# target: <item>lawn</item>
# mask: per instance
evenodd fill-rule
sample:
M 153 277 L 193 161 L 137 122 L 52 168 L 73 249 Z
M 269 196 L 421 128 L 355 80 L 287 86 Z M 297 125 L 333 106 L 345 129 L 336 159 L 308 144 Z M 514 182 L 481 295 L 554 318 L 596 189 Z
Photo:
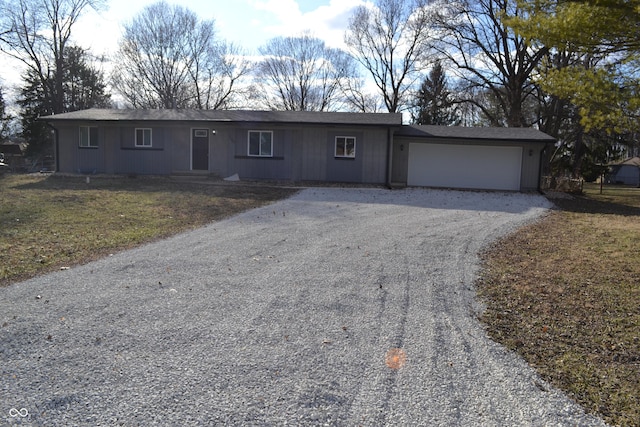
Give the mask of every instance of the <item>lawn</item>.
M 294 190 L 264 185 L 249 185 L 224 183 L 203 178 L 196 182 L 186 179 L 150 177 L 91 177 L 88 183 L 85 177 L 49 175 L 8 175 L 0 176 L 0 286 L 47 272 L 92 260 L 122 250 L 212 222 L 245 210 L 266 204 L 293 194 Z
M 537 223 L 526 227 L 497 243 L 484 254 L 484 270 L 478 286 L 481 297 L 488 307 L 482 318 L 493 338 L 521 355 L 551 383 L 564 390 L 589 411 L 600 415 L 611 425 L 640 426 L 640 188 L 607 186 L 600 195 L 600 186 L 586 185 L 584 195 L 570 199 L 552 199 L 558 208 Z

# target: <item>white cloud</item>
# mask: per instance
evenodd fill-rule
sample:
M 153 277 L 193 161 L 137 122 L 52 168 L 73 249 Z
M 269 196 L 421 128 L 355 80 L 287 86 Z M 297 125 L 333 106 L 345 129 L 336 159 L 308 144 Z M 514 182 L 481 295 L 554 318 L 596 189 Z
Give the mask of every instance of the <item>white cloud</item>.
M 349 19 L 355 7 L 364 4 L 364 0 L 331 0 L 328 5 L 322 5 L 306 13 L 301 12 L 298 2 L 293 0 L 255 0 L 252 4 L 257 9 L 267 12 L 272 16 L 266 17 L 262 23 L 265 32 L 272 37 L 281 36 L 296 36 L 308 31 L 313 36 L 323 39 L 329 46 L 334 47 L 344 48 L 344 33 L 347 28 Z
M 305 32 L 321 39 L 330 47 L 345 48 L 344 35 L 354 8 L 367 2 L 363 0 L 228 0 L 228 4 L 223 8 L 214 8 L 210 0 L 170 0 L 170 4 L 180 4 L 194 11 L 202 19 L 215 19 L 220 36 L 246 50 L 248 55 L 256 54 L 256 48 L 265 44 L 270 38 L 280 36 L 298 36 Z M 110 0 L 108 9 L 97 12 L 88 10 L 73 28 L 74 43 L 90 50 L 93 54 L 110 56 L 116 53 L 124 24 L 128 22 L 146 6 L 158 0 L 145 0 L 134 2 L 127 0 Z M 18 64 L 0 71 L 3 86 L 7 87 L 19 83 L 19 76 L 23 68 Z M 110 64 L 105 64 L 105 70 L 108 74 Z M 6 61 L 6 55 L 0 54 L 0 59 Z

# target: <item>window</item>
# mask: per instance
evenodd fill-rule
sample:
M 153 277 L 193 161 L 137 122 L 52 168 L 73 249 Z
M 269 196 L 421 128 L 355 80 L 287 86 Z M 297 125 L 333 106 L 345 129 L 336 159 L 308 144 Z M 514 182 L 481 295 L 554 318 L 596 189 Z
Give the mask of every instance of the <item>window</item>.
M 248 150 L 248 156 L 269 157 L 273 157 L 273 146 L 272 142 L 273 136 L 273 132 L 269 131 L 249 131 Z
M 340 136 L 335 138 L 335 157 L 340 158 L 355 158 L 356 141 L 356 137 L 344 137 Z
M 135 147 L 152 147 L 152 130 L 149 128 L 136 128 L 135 131 Z
M 98 147 L 98 127 L 80 126 L 79 131 L 79 147 L 88 148 L 94 148 Z
M 194 130 L 194 136 L 200 138 L 204 138 L 208 137 L 208 130 L 204 129 L 198 129 Z

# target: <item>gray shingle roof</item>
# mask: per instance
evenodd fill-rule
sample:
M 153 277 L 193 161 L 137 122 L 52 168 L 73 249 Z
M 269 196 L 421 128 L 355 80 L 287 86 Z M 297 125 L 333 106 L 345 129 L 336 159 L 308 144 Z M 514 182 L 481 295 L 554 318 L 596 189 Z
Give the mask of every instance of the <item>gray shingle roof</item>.
M 403 123 L 401 114 L 381 113 L 350 113 L 328 112 L 276 111 L 218 110 L 191 110 L 169 109 L 160 110 L 142 109 L 89 109 L 85 110 L 43 117 L 40 119 L 51 122 L 68 121 L 195 121 L 218 122 L 283 123 L 326 124 L 399 126 Z
M 514 128 L 480 127 L 444 126 L 424 125 L 412 125 L 404 127 L 396 133 L 396 136 L 434 138 L 459 139 L 472 140 L 515 141 L 541 142 L 550 143 L 556 142 L 554 138 L 534 128 Z

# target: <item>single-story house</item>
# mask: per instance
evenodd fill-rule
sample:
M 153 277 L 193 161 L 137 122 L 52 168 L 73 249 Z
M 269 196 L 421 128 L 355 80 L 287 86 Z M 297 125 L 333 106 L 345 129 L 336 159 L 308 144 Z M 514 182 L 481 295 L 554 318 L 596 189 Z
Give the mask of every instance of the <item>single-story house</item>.
M 542 151 L 555 139 L 535 129 L 515 128 L 477 128 L 403 125 L 401 113 L 361 113 L 192 110 L 140 110 L 90 109 L 42 117 L 56 132 L 56 171 L 70 173 L 140 174 L 165 174 L 204 173 L 225 177 L 237 174 L 242 179 L 283 180 L 297 182 L 311 181 L 527 191 L 539 188 Z
M 640 157 L 633 157 L 622 162 L 611 165 L 609 170 L 605 175 L 605 183 L 610 184 L 620 184 L 640 186 Z

